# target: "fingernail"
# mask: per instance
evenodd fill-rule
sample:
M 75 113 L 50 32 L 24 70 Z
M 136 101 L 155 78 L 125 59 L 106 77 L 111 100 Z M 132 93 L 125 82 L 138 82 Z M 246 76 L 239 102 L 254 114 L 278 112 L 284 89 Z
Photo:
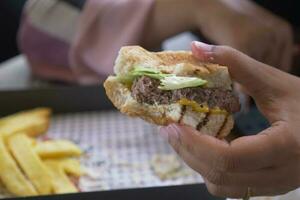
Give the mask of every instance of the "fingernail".
M 200 49 L 205 52 L 212 52 L 213 46 L 214 45 L 208 45 L 208 44 L 197 41 L 194 41 L 193 43 L 196 48 Z
M 162 137 L 166 140 L 170 140 L 170 138 L 174 139 L 178 139 L 179 137 L 179 133 L 178 129 L 175 124 L 170 124 L 172 125 L 169 125 L 165 127 L 160 128 L 160 132 L 159 132 Z
M 195 41 L 193 42 L 192 43 L 192 50 L 194 55 L 199 59 L 203 61 L 214 62 L 214 56 L 213 49 L 213 45 L 209 45 L 201 42 Z

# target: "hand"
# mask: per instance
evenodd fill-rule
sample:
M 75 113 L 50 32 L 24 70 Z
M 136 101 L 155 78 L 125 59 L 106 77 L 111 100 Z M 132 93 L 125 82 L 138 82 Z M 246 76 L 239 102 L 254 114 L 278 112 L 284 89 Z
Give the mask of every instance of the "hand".
M 258 107 L 271 124 L 269 128 L 254 136 L 247 136 L 236 139 L 229 143 L 207 135 L 202 134 L 189 127 L 174 124 L 167 127 L 161 128 L 161 133 L 168 138 L 169 143 L 189 166 L 201 174 L 204 178 L 209 191 L 216 196 L 220 196 L 237 198 L 245 196 L 248 187 L 250 187 L 253 196 L 282 194 L 295 189 L 300 186 L 300 114 L 300 108 L 299 104 L 300 100 L 300 79 L 264 64 L 257 61 L 231 48 L 223 46 L 213 46 L 202 43 L 193 43 L 192 48 L 194 56 L 203 61 L 208 61 L 228 66 L 229 71 L 233 79 L 241 84 L 249 95 L 253 97 Z
M 226 45 L 233 47 L 260 61 L 271 65 L 285 71 L 289 71 L 291 67 L 293 52 L 293 36 L 291 27 L 287 22 L 248 0 L 220 0 L 209 3 L 214 5 L 209 9 L 209 13 L 199 13 L 197 18 L 200 29 L 206 37 L 217 44 Z

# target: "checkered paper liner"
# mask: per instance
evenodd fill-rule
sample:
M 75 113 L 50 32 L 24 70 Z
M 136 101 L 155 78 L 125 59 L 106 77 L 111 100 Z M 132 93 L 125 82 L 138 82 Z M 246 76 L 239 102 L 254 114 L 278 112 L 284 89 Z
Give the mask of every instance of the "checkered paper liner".
M 78 144 L 86 153 L 81 162 L 87 171 L 87 175 L 81 178 L 79 184 L 80 191 L 94 191 L 118 189 L 147 187 L 158 186 L 187 184 L 203 182 L 201 176 L 192 171 L 188 175 L 167 180 L 161 181 L 153 172 L 150 165 L 150 160 L 154 155 L 167 154 L 175 154 L 168 144 L 158 134 L 158 128 L 137 118 L 130 118 L 115 111 L 106 111 L 104 112 L 92 112 L 65 114 L 55 116 L 52 120 L 48 136 L 54 139 L 68 139 Z

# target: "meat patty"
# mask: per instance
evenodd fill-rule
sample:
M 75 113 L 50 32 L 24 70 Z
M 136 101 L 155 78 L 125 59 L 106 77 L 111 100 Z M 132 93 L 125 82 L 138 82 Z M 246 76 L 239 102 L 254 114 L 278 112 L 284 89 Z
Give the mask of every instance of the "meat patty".
M 203 103 L 207 103 L 210 108 L 218 107 L 225 110 L 230 113 L 233 113 L 239 111 L 240 105 L 237 97 L 229 90 L 225 90 L 221 88 L 204 88 L 200 87 L 186 88 L 174 90 L 161 90 L 157 87 L 160 85 L 160 81 L 146 76 L 143 76 L 135 80 L 131 88 L 133 98 L 137 100 L 139 103 L 156 104 L 167 104 L 174 103 L 184 98 L 194 101 L 200 104 Z

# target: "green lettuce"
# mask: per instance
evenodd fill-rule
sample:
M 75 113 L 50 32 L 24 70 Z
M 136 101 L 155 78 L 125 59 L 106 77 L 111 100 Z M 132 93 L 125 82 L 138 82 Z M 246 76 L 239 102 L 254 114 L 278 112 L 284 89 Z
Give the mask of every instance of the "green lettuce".
M 133 71 L 133 73 L 139 73 L 154 74 L 159 74 L 162 72 L 159 72 L 159 71 L 152 68 L 139 67 L 135 67 Z
M 185 88 L 192 87 L 196 87 L 205 85 L 207 82 L 207 81 L 200 78 L 194 77 L 190 77 L 172 76 L 168 76 L 170 77 L 165 77 L 165 78 L 160 80 L 161 82 L 160 86 L 158 88 L 162 90 L 173 90 Z
M 174 74 L 164 74 L 157 70 L 150 68 L 141 67 L 137 66 L 139 67 L 135 67 L 132 71 L 125 75 L 119 75 L 118 77 L 119 81 L 125 84 L 132 84 L 133 81 L 137 78 L 141 76 L 148 76 L 148 77 L 160 80 L 161 84 L 160 83 L 159 89 L 166 90 L 172 90 L 190 87 L 196 87 L 201 86 L 207 83 L 207 81 L 200 78 L 194 77 L 187 77 L 177 76 Z
M 170 76 L 170 74 L 164 74 L 160 72 L 157 70 L 149 68 L 141 67 L 135 67 L 132 71 L 127 74 L 123 75 L 119 75 L 118 78 L 120 82 L 128 84 L 132 83 L 134 80 L 135 79 L 141 76 L 147 76 L 152 78 L 157 79 L 159 80 L 164 78 L 165 77 Z

